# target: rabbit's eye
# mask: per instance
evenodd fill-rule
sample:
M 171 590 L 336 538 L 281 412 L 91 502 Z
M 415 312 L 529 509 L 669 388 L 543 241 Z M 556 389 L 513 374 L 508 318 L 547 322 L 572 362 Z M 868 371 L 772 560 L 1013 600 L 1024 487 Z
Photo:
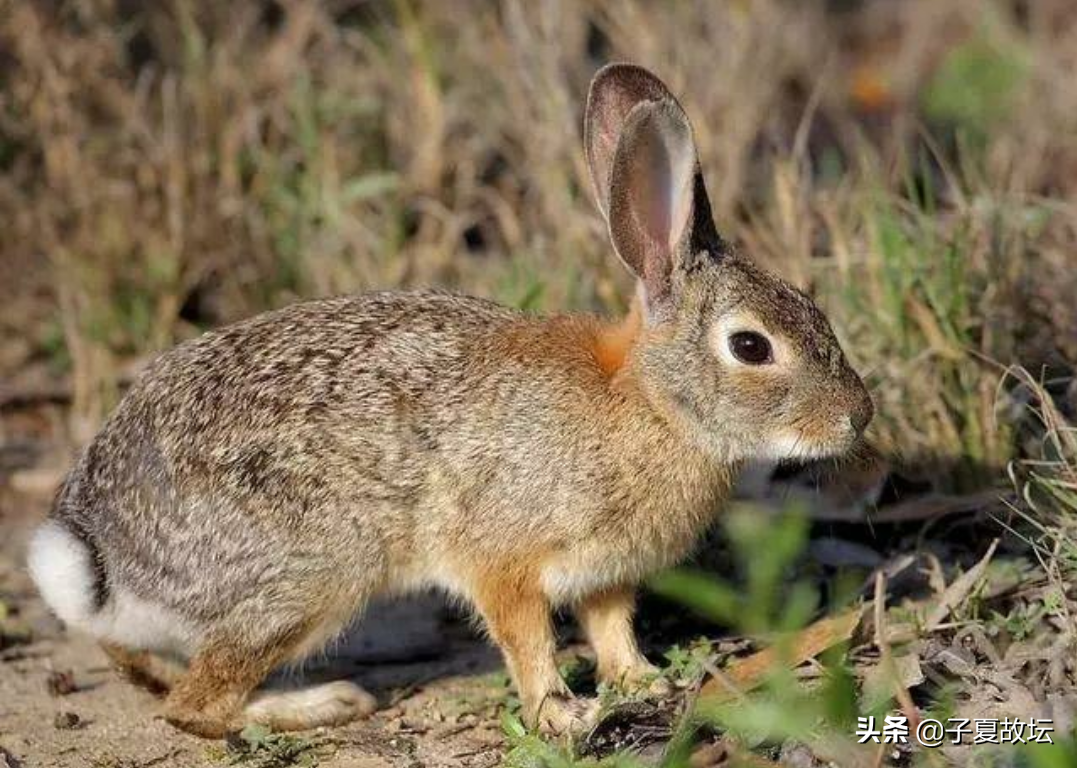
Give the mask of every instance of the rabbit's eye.
M 729 338 L 729 348 L 736 359 L 743 363 L 750 365 L 762 365 L 773 361 L 771 346 L 769 341 L 759 333 L 748 331 L 742 331 L 731 334 Z

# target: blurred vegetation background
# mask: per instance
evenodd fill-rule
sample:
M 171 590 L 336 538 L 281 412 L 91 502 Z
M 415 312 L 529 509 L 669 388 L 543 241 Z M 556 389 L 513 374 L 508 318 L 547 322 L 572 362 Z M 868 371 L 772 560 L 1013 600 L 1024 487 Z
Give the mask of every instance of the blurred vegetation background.
M 607 60 L 631 60 L 655 69 L 681 97 L 694 123 L 720 229 L 744 249 L 818 296 L 874 393 L 879 413 L 872 438 L 888 453 L 945 463 L 948 483 L 966 487 L 1024 452 L 1021 417 L 1038 390 L 1002 376 L 1005 366 L 1023 365 L 1067 418 L 1077 397 L 1070 381 L 1077 356 L 1077 218 L 1071 200 L 1077 188 L 1077 8 L 1070 0 L 814 0 L 543 1 L 177 0 L 10 0 L 0 5 L 0 368 L 9 396 L 50 387 L 72 402 L 70 432 L 76 444 L 89 438 L 136 365 L 152 353 L 212 327 L 306 297 L 371 289 L 435 285 L 468 291 L 532 310 L 620 312 L 631 292 L 592 201 L 581 148 L 582 107 L 591 74 Z

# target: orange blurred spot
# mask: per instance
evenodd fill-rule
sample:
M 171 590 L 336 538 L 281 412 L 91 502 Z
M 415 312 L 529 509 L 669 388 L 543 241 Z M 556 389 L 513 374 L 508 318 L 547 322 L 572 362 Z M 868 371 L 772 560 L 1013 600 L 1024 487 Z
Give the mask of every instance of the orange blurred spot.
M 854 70 L 850 87 L 850 95 L 856 107 L 864 111 L 873 112 L 883 111 L 893 106 L 894 101 L 893 94 L 886 79 L 878 69 L 869 65 L 864 65 Z

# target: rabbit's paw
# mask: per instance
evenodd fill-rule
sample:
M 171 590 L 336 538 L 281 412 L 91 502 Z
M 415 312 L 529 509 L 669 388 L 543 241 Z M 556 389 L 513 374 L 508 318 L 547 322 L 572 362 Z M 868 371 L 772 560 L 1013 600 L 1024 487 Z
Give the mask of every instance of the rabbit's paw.
M 636 665 L 626 670 L 615 680 L 611 682 L 617 687 L 624 691 L 632 693 L 641 693 L 659 698 L 669 696 L 673 691 L 673 687 L 670 681 L 662 675 L 661 671 L 652 664 L 643 662 Z
M 597 724 L 600 704 L 596 699 L 578 698 L 564 694 L 555 694 L 546 698 L 541 705 L 537 720 L 539 730 L 546 735 L 577 737 L 587 733 Z
M 300 730 L 322 726 L 337 725 L 368 716 L 376 710 L 376 701 L 373 696 L 360 687 L 348 681 L 337 681 L 294 691 L 272 691 L 260 692 L 251 698 L 244 710 L 245 722 L 268 725 L 277 730 Z

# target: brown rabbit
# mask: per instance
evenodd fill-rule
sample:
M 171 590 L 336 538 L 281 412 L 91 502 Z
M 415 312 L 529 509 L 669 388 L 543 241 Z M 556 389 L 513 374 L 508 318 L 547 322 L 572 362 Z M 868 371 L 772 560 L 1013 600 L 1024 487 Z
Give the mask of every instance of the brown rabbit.
M 216 331 L 161 355 L 135 384 L 76 465 L 30 547 L 29 567 L 48 604 L 69 624 L 92 633 L 130 676 L 168 691 L 164 716 L 182 729 L 212 737 L 253 721 L 288 730 L 341 722 L 372 712 L 373 698 L 352 683 L 340 682 L 291 692 L 254 691 L 272 669 L 316 652 L 356 618 L 371 597 L 437 586 L 472 603 L 508 662 L 528 722 L 553 733 L 579 730 L 592 718 L 593 703 L 572 698 L 557 671 L 551 608 L 572 606 L 596 652 L 601 681 L 638 686 L 655 672 L 637 648 L 632 629 L 633 589 L 645 576 L 684 557 L 717 512 L 743 460 L 835 455 L 852 445 L 872 416 L 872 403 L 811 299 L 729 249 L 715 231 L 688 118 L 664 85 L 645 69 L 617 63 L 597 73 L 588 98 L 585 130 L 589 167 L 616 252 L 639 280 L 634 310 L 615 326 L 584 316 L 533 317 L 483 300 L 431 291 L 368 294 L 299 304 Z

